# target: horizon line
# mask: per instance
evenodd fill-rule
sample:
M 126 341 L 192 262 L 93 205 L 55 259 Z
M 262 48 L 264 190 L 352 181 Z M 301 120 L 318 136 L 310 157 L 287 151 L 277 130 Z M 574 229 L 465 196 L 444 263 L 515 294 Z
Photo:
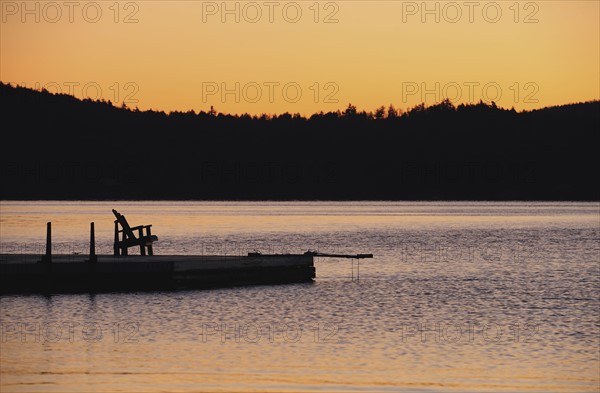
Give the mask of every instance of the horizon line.
M 348 109 L 353 109 L 355 115 L 371 115 L 368 117 L 373 117 L 377 111 L 383 109 L 387 115 L 380 119 L 388 119 L 389 110 L 393 108 L 396 113 L 393 117 L 401 117 L 419 108 L 422 110 L 449 104 L 455 109 L 462 107 L 472 107 L 482 105 L 503 111 L 511 111 L 517 113 L 529 113 L 542 110 L 567 106 L 596 103 L 600 102 L 600 98 L 591 100 L 564 103 L 532 109 L 526 109 L 516 110 L 514 106 L 510 108 L 499 106 L 493 101 L 485 101 L 481 99 L 477 102 L 471 102 L 467 103 L 463 102 L 456 103 L 447 98 L 429 105 L 424 102 L 415 105 L 404 110 L 391 103 L 387 105 L 381 105 L 373 110 L 359 109 L 350 102 L 345 109 L 341 109 L 324 111 L 323 110 L 309 114 L 303 114 L 299 112 L 288 112 L 251 114 L 247 112 L 241 113 L 227 113 L 217 111 L 212 104 L 209 110 L 200 109 L 176 110 L 165 111 L 164 109 L 139 109 L 138 106 L 132 107 L 123 101 L 120 106 L 110 100 L 103 99 L 81 98 L 71 94 L 60 92 L 52 92 L 43 87 L 37 88 L 23 86 L 17 83 L 6 82 L 0 81 L 0 86 L 6 86 L 15 89 L 19 89 L 28 90 L 32 92 L 43 93 L 55 96 L 69 97 L 81 102 L 90 102 L 94 103 L 107 104 L 116 109 L 120 109 L 135 113 L 164 113 L 165 115 L 176 114 L 187 114 L 191 113 L 198 115 L 202 113 L 217 116 L 226 116 L 239 118 L 243 117 L 258 118 L 272 118 L 287 115 L 309 119 L 313 116 L 318 115 L 336 114 L 341 115 L 345 114 Z

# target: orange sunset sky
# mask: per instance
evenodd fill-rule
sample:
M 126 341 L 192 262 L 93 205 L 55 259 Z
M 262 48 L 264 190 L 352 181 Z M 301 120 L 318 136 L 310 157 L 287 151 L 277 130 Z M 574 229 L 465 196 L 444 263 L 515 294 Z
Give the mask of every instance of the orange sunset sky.
M 251 114 L 293 112 L 306 113 L 344 109 L 350 101 L 360 109 L 371 110 L 391 103 L 403 110 L 424 101 L 430 105 L 448 96 L 456 103 L 494 100 L 499 106 L 530 109 L 600 98 L 600 1 L 459 1 L 455 2 L 365 1 L 266 1 L 246 2 L 166 1 L 26 2 L 1 0 L 0 81 L 74 94 L 78 97 L 102 98 L 142 109 L 207 111 L 212 104 L 218 112 Z

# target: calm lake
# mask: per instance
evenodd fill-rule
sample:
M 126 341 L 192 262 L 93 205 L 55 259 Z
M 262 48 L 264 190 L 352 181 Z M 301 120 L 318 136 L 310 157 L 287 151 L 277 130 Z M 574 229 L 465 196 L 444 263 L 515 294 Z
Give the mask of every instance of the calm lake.
M 337 253 L 374 253 L 374 259 L 361 260 L 360 275 L 351 260 L 317 258 L 315 283 L 166 292 L 106 293 L 99 294 L 1 295 L 0 391 L 5 392 L 511 392 L 597 392 L 600 388 L 600 207 L 599 203 L 343 202 L 43 202 L 1 201 L 0 208 L 1 253 L 42 253 L 47 222 L 52 221 L 54 253 L 87 254 L 90 222 L 95 222 L 98 253 L 112 254 L 114 208 L 125 215 L 131 225 L 152 224 L 159 241 L 154 248 L 156 254 L 196 254 L 297 253 L 309 250 Z

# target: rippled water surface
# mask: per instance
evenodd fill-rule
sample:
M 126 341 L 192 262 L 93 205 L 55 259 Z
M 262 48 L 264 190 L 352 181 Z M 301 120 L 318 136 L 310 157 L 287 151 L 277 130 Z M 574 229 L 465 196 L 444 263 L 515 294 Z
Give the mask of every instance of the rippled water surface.
M 2 392 L 316 392 L 372 391 L 377 392 L 570 392 L 599 390 L 600 302 L 600 216 L 598 203 L 503 203 L 289 202 L 1 202 L 0 233 L 3 253 L 39 253 L 45 237 L 45 223 L 52 220 L 54 252 L 74 254 L 87 252 L 89 222 L 94 221 L 99 252 L 112 252 L 113 224 L 112 207 L 125 214 L 131 225 L 152 224 L 159 241 L 154 252 L 164 254 L 243 254 L 255 250 L 274 253 L 307 251 L 373 253 L 376 258 L 360 262 L 360 281 L 356 265 L 349 260 L 317 258 L 317 279 L 311 284 L 242 287 L 200 291 L 60 295 L 0 296 L 1 328 L 0 375 Z

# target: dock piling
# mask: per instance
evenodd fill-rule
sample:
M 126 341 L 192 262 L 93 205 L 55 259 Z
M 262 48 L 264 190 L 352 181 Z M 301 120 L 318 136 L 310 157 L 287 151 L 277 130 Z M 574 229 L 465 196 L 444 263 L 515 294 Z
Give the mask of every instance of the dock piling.
M 97 257 L 95 251 L 95 233 L 94 222 L 90 222 L 90 243 L 89 262 L 93 263 L 97 261 Z
M 120 254 L 120 249 L 118 245 L 119 243 L 119 234 L 118 236 L 119 231 L 118 224 L 119 226 L 118 221 L 114 221 L 115 226 L 114 235 L 114 247 L 113 245 L 114 256 L 119 256 Z
M 51 222 L 47 222 L 47 226 L 46 247 L 45 254 L 42 258 L 42 261 L 46 263 L 51 263 L 52 259 L 52 255 L 51 232 Z

